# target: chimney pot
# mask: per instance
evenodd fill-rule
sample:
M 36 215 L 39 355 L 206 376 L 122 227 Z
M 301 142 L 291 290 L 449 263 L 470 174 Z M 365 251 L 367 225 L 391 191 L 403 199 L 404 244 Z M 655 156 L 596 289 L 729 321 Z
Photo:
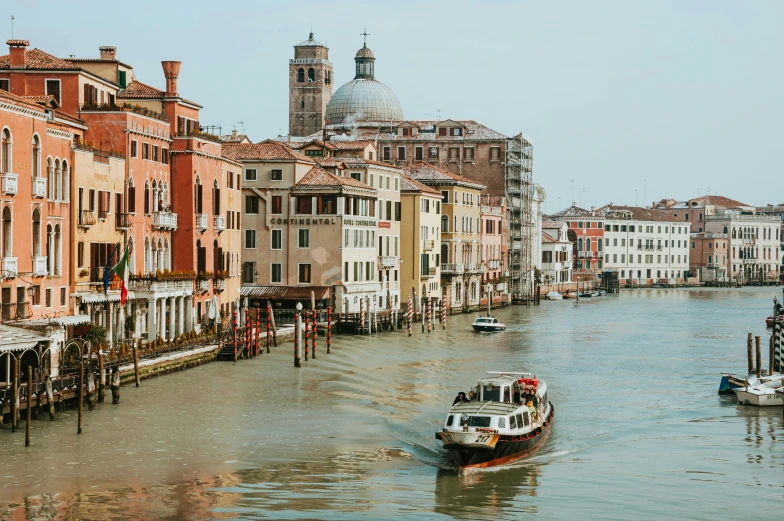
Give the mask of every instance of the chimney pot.
M 29 41 L 25 40 L 9 40 L 6 42 L 9 47 L 9 64 L 11 69 L 22 69 L 26 67 L 26 47 L 29 46 Z
M 177 96 L 177 84 L 181 63 L 180 61 L 161 61 L 166 81 L 166 96 Z
M 116 60 L 116 46 L 101 46 L 99 47 L 100 55 L 101 60 Z

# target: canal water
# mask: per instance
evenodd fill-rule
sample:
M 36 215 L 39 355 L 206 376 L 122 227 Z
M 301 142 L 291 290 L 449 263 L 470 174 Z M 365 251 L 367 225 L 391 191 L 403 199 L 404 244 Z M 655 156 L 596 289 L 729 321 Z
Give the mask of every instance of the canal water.
M 24 449 L 24 434 L 0 430 L 0 519 L 30 520 L 219 519 L 575 519 L 766 519 L 779 513 L 784 499 L 784 424 L 781 411 L 741 407 L 716 393 L 721 371 L 745 371 L 746 332 L 768 338 L 764 323 L 779 288 L 637 290 L 603 298 L 547 302 L 536 308 L 512 307 L 495 313 L 509 326 L 504 334 L 474 334 L 469 328 L 474 315 L 448 317 L 448 331 L 384 334 L 371 337 L 333 336 L 333 354 L 327 355 L 320 337 L 317 358 L 294 370 L 291 343 L 249 362 L 213 364 L 143 382 L 141 388 L 123 387 L 120 407 L 107 403 L 85 414 L 84 434 L 76 436 L 76 412 L 61 412 L 55 422 L 40 420 L 33 422 L 33 447 Z M 449 464 L 434 435 L 456 393 L 471 386 L 486 370 L 530 370 L 547 381 L 556 412 L 553 430 L 542 450 L 511 466 L 459 475 Z

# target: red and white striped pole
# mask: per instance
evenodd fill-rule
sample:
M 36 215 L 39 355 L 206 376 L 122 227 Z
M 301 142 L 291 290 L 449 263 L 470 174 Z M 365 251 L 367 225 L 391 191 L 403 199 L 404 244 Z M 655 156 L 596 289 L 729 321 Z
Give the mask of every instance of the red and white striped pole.
M 261 308 L 256 306 L 255 311 L 255 356 L 259 356 L 260 352 L 260 346 L 259 342 L 260 338 L 260 316 Z
M 413 306 L 411 294 L 409 294 L 408 297 L 407 323 L 408 334 L 409 338 L 412 334 L 412 310 Z
M 312 311 L 312 358 L 316 360 L 316 351 L 317 329 L 317 313 L 314 308 Z
M 442 292 L 441 309 L 442 321 L 442 325 L 444 331 L 447 327 L 446 322 L 447 321 L 446 314 L 446 289 L 444 288 Z
M 309 361 L 309 314 L 307 310 L 302 310 L 303 334 L 304 360 L 305 361 Z
M 243 352 L 246 359 L 250 358 L 251 354 L 250 347 L 250 335 L 249 314 L 249 310 L 247 304 L 244 309 L 244 318 L 245 340 Z
M 326 340 L 326 344 L 327 354 L 331 353 L 330 352 L 331 344 L 331 332 L 332 310 L 331 306 L 327 308 L 327 325 Z
M 237 312 L 235 307 L 232 314 L 233 316 L 233 357 L 235 363 L 237 360 Z
M 432 328 L 432 304 L 433 306 L 432 300 L 429 296 L 426 301 L 427 313 L 427 331 L 429 334 Z
M 267 304 L 266 311 L 266 351 L 269 355 L 270 352 L 271 334 L 271 306 Z
M 301 367 L 301 360 L 299 356 L 299 347 L 300 329 L 299 314 L 295 312 L 294 317 L 295 326 L 294 347 L 294 367 Z
M 364 329 L 365 321 L 364 302 L 364 298 L 360 298 L 360 318 L 358 331 L 361 335 L 362 330 Z

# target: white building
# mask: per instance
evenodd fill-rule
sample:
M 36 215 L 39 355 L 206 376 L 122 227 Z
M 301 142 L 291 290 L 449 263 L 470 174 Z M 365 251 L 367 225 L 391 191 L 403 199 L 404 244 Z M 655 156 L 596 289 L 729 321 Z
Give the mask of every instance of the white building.
M 757 281 L 778 280 L 780 272 L 781 217 L 773 215 L 763 215 L 733 210 L 718 210 L 715 215 L 705 216 L 705 228 L 707 232 L 727 234 L 728 240 L 728 273 L 731 278 L 742 283 Z
M 682 283 L 689 273 L 689 254 L 690 222 L 679 220 L 669 212 L 665 211 L 638 207 L 616 206 L 606 206 L 599 210 L 604 216 L 604 269 L 613 269 L 618 270 L 621 283 L 650 284 L 659 282 Z
M 542 282 L 546 284 L 552 284 L 572 282 L 573 257 L 573 244 L 567 238 L 568 226 L 564 221 L 542 221 L 541 266 Z

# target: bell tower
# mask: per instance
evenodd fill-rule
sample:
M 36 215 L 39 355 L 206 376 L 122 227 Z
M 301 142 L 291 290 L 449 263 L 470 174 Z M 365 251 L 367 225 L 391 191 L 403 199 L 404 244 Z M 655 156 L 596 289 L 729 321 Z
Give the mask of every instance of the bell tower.
M 311 31 L 309 39 L 294 46 L 294 59 L 289 60 L 289 136 L 299 137 L 310 135 L 323 129 L 327 105 L 332 95 L 333 73 L 333 65 L 328 59 L 328 48 L 315 40 Z

